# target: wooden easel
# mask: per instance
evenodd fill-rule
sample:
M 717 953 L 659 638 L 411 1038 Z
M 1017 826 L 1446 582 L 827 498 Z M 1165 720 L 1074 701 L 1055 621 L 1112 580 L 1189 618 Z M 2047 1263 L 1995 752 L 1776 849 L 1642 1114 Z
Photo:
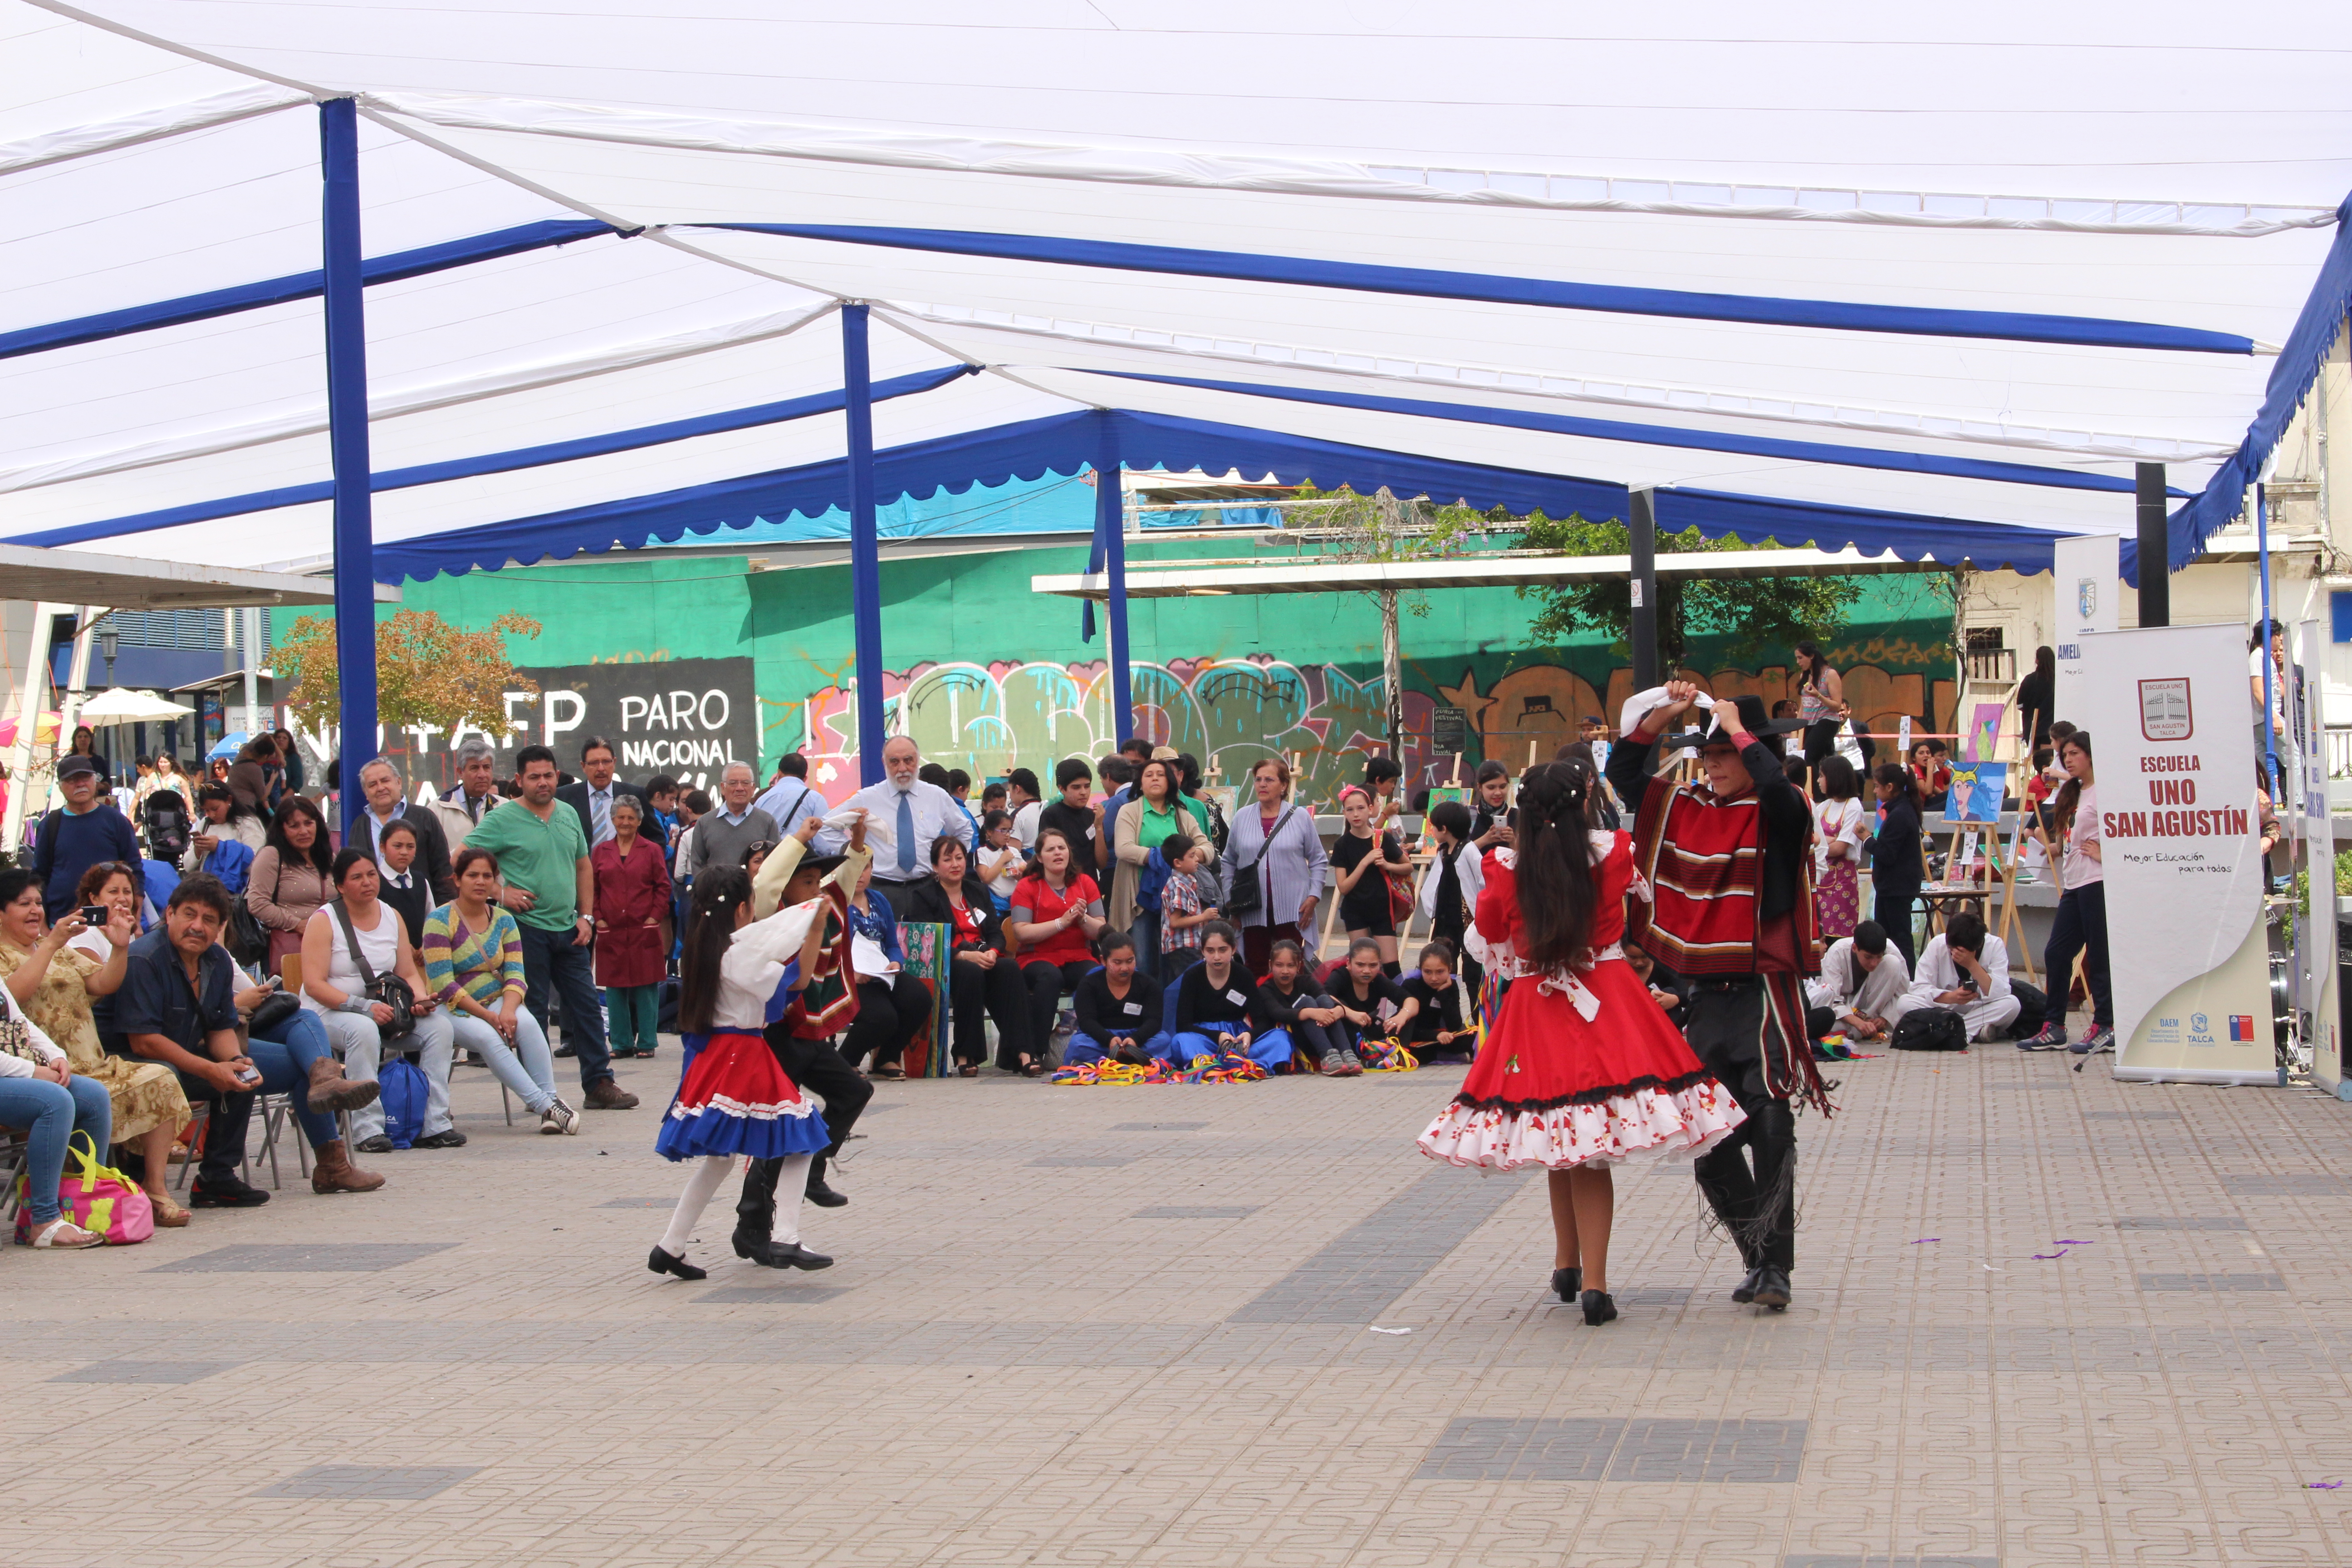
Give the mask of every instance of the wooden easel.
M 1979 843 L 1987 855 L 1980 883 L 1989 900 L 1997 895 L 2000 907 L 1996 933 L 2012 956 L 2023 953 L 2026 978 L 2039 984 L 2031 954 L 2023 952 L 2022 924 L 2016 900 L 2016 880 L 2025 829 L 2024 784 L 2031 759 L 2024 748 L 2021 716 L 2015 703 L 2018 681 L 1972 679 L 1964 685 L 1954 708 L 1956 725 L 1963 738 L 1973 734 L 1976 709 L 1986 702 L 1998 700 L 2001 716 L 1990 752 L 1978 759 L 2011 765 L 2021 805 L 2005 855 L 2000 853 L 1999 823 L 1954 823 L 1946 858 L 1946 885 L 1958 885 L 1964 845 L 1971 854 Z

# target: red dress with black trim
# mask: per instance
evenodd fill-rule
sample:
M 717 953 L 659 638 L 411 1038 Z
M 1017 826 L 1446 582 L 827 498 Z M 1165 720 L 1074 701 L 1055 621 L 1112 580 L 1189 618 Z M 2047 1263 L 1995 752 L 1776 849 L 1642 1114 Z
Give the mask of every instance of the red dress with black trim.
M 1628 832 L 1590 834 L 1599 897 L 1591 935 L 1591 966 L 1546 973 L 1531 971 L 1515 956 L 1527 941 L 1510 850 L 1490 851 L 1468 947 L 1494 967 L 1514 977 L 1496 1020 L 1456 1097 L 1419 1138 L 1423 1153 L 1449 1163 L 1491 1171 L 1617 1163 L 1640 1155 L 1691 1158 L 1716 1145 L 1746 1119 L 1731 1094 L 1711 1077 L 1621 953 L 1626 894 L 1637 889 Z

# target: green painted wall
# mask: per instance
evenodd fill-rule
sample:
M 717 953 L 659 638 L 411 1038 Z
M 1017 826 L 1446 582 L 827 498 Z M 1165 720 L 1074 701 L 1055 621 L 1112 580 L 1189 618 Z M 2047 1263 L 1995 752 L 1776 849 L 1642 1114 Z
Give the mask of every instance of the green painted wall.
M 542 622 L 542 636 L 513 642 L 519 667 L 738 656 L 753 658 L 768 757 L 796 746 L 834 762 L 839 794 L 856 779 L 847 567 L 751 572 L 740 559 L 645 554 L 618 561 L 510 569 L 407 585 L 404 605 L 476 626 L 511 610 Z M 986 773 L 1108 751 L 1112 743 L 1101 639 L 1080 641 L 1077 602 L 1032 594 L 1031 576 L 1084 571 L 1083 548 L 1043 548 L 885 563 L 883 635 L 891 698 L 927 754 Z M 1273 751 L 1302 760 L 1318 798 L 1360 769 L 1363 745 L 1381 730 L 1379 609 L 1367 595 L 1139 599 L 1130 609 L 1137 699 L 1150 733 L 1216 761 L 1228 779 Z M 1466 766 L 1491 752 L 1517 763 L 1549 752 L 1585 712 L 1614 712 L 1631 679 L 1598 634 L 1553 648 L 1528 646 L 1532 605 L 1507 588 L 1437 593 L 1402 620 L 1410 764 L 1437 762 L 1427 742 L 1440 704 L 1464 711 Z M 1900 713 L 1927 714 L 1949 675 L 1946 614 L 1920 577 L 1869 578 L 1853 622 L 1832 652 L 1858 709 L 1884 729 Z M 1736 668 L 1703 641 L 1690 661 L 1717 690 L 1786 695 L 1785 655 L 1759 668 Z M 1239 541 L 1138 542 L 1134 563 L 1234 556 Z

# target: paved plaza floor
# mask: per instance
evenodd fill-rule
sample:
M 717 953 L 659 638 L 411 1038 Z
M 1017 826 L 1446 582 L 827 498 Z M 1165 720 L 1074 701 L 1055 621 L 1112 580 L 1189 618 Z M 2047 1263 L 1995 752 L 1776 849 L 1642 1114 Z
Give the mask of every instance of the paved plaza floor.
M 1232 1086 L 1069 1089 L 1013 1078 L 882 1084 L 840 1182 L 853 1205 L 811 1214 L 806 1240 L 841 1261 L 817 1275 L 758 1270 L 726 1250 L 733 1184 L 697 1233 L 707 1283 L 659 1279 L 642 1267 L 680 1182 L 650 1144 L 677 1065 L 672 1046 L 620 1070 L 646 1103 L 562 1141 L 504 1126 L 488 1074 L 461 1068 L 456 1099 L 469 1148 L 372 1159 L 393 1183 L 378 1195 L 320 1199 L 296 1184 L 290 1142 L 278 1201 L 118 1251 L 0 1257 L 10 1432 L 0 1560 L 11 1568 L 788 1563 L 866 1568 L 1024 1563 L 1512 1568 L 1885 1568 L 2352 1563 L 2352 1412 L 2344 1364 L 2352 1271 L 2352 1108 L 2307 1091 L 2121 1086 L 2063 1056 L 1895 1057 L 1840 1066 L 1842 1114 L 1803 1120 L 1797 1303 L 1772 1316 L 1728 1302 L 1739 1271 L 1679 1165 L 1621 1172 L 1613 1276 L 1624 1318 L 1597 1331 L 1543 1292 L 1550 1262 L 1541 1177 L 1483 1178 L 1426 1163 L 1412 1143 L 1461 1071 Z

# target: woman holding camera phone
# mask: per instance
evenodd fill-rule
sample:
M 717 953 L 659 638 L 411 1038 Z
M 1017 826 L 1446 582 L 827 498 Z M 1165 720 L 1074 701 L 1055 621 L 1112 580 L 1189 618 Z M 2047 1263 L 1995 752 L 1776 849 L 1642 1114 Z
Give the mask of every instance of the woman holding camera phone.
M 51 927 L 44 918 L 40 886 L 28 869 L 0 870 L 0 975 L 31 1023 L 67 1054 L 72 1073 L 104 1085 L 111 1101 L 113 1142 L 136 1145 L 144 1157 L 140 1175 L 159 1226 L 175 1227 L 188 1224 L 190 1213 L 171 1196 L 166 1183 L 170 1148 L 193 1114 L 178 1078 L 167 1064 L 107 1054 L 100 1043 L 97 1011 L 123 982 L 129 944 L 137 936 L 137 897 L 131 867 L 121 862 L 100 862 L 86 872 L 77 889 L 77 909 Z

